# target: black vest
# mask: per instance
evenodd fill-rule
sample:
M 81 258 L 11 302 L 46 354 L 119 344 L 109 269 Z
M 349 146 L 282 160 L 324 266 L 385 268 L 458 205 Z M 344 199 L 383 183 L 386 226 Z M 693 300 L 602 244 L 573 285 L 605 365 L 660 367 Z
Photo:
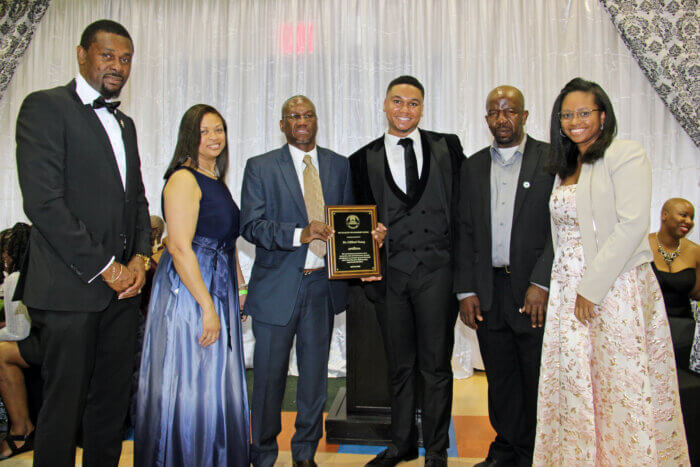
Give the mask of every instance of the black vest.
M 386 198 L 388 215 L 388 236 L 389 240 L 388 261 L 390 267 L 409 274 L 421 263 L 432 271 L 449 264 L 451 257 L 451 243 L 450 230 L 444 207 L 441 201 L 444 197 L 444 189 L 436 162 L 424 149 L 423 166 L 416 198 L 411 199 L 395 184 L 386 160 L 385 167 Z M 437 170 L 431 170 L 432 165 Z

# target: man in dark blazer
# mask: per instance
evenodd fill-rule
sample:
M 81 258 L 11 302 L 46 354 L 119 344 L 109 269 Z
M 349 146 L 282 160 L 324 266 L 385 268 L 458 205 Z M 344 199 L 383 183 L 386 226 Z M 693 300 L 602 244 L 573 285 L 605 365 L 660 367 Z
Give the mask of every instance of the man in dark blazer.
M 280 148 L 248 160 L 244 174 L 241 203 L 241 235 L 257 247 L 249 285 L 249 292 L 245 305 L 245 313 L 253 317 L 253 329 L 256 340 L 254 352 L 254 384 L 252 400 L 252 461 L 254 466 L 273 466 L 278 454 L 277 436 L 281 430 L 281 408 L 292 345 L 295 335 L 299 373 L 297 389 L 297 406 L 296 430 L 291 442 L 294 466 L 314 466 L 314 456 L 322 431 L 322 415 L 327 393 L 327 365 L 334 315 L 345 310 L 349 299 L 345 281 L 328 281 L 324 242 L 334 231 L 324 222 L 323 205 L 352 204 L 352 190 L 347 159 L 329 150 L 316 145 L 317 117 L 313 103 L 305 96 L 295 96 L 283 103 L 280 127 L 288 143 Z M 314 206 L 312 199 L 317 199 L 319 206 Z M 314 196 L 314 185 L 319 189 Z
M 388 362 L 391 399 L 391 423 L 392 443 L 368 465 L 391 465 L 418 457 L 415 417 L 417 407 L 422 407 L 423 444 L 426 450 L 426 465 L 446 465 L 451 410 L 453 377 L 451 363 L 457 307 L 453 289 L 453 233 L 459 171 L 463 157 L 462 146 L 457 136 L 417 129 L 422 114 L 424 91 L 422 84 L 413 76 L 402 76 L 389 83 L 384 104 L 388 125 L 387 133 L 359 150 L 350 157 L 354 191 L 357 204 L 377 204 L 379 221 L 387 226 L 387 240 L 381 255 L 384 280 L 365 283 L 366 294 L 375 304 Z
M 114 21 L 102 20 L 89 25 L 83 33 L 77 51 L 79 75 L 67 85 L 30 94 L 22 103 L 17 122 L 17 166 L 25 213 L 33 224 L 23 299 L 30 311 L 34 337 L 19 343 L 21 357 L 30 364 L 41 364 L 44 381 L 44 399 L 36 430 L 34 464 L 40 466 L 74 466 L 76 442 L 82 425 L 83 465 L 116 466 L 120 456 L 123 425 L 128 407 L 140 292 L 148 263 L 150 228 L 147 203 L 141 177 L 135 127 L 131 119 L 116 109 L 118 103 L 110 100 L 118 96 L 129 75 L 133 50 L 132 40 L 125 28 Z
M 548 203 L 553 184 L 553 176 L 544 170 L 550 146 L 526 135 L 523 128 L 528 116 L 521 91 L 509 86 L 501 86 L 490 92 L 486 102 L 486 121 L 494 138 L 493 144 L 472 155 L 462 167 L 461 183 L 459 237 L 457 243 L 457 277 L 455 283 L 460 301 L 460 315 L 465 324 L 476 329 L 484 362 L 488 383 L 489 417 L 498 436 L 491 445 L 487 459 L 478 465 L 531 465 L 535 434 L 537 391 L 544 320 L 553 255 L 551 239 Z

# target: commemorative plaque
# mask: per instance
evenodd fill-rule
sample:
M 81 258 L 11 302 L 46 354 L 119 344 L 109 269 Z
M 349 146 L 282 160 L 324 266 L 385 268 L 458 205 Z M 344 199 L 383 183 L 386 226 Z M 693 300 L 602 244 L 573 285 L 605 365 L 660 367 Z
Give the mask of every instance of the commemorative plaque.
M 371 233 L 377 226 L 377 216 L 376 205 L 345 205 L 343 206 L 326 206 L 326 221 L 336 233 L 327 241 L 328 259 L 328 273 L 329 279 L 344 279 L 357 278 L 381 275 L 378 246 Z

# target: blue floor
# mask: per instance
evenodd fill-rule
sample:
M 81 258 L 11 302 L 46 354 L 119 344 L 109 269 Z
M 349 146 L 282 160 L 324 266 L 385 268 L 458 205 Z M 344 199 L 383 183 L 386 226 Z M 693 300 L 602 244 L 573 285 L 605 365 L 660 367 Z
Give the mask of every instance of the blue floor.
M 386 446 L 374 446 L 358 445 L 340 444 L 337 453 L 352 454 L 375 455 L 380 453 Z M 447 451 L 448 457 L 458 457 L 457 446 L 453 421 L 450 422 L 449 437 L 450 446 Z M 419 452 L 419 456 L 425 456 L 425 450 L 420 447 Z

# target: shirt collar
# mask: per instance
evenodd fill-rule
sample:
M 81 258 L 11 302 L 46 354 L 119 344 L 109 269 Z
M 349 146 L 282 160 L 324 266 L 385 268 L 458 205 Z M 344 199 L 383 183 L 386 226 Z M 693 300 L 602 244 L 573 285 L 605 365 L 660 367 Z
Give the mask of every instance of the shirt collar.
M 519 155 L 521 156 L 523 155 L 527 140 L 527 134 L 525 134 L 522 140 L 518 146 L 513 156 L 508 161 L 504 160 L 500 152 L 495 140 L 492 143 L 490 149 L 491 157 L 498 162 L 503 165 L 509 165 L 516 161 Z
M 81 74 L 78 74 L 75 79 L 76 83 L 76 92 L 81 100 L 85 105 L 92 105 L 94 100 L 100 97 L 100 93 L 91 86 L 90 85 Z
M 309 151 L 303 151 L 289 143 L 288 147 L 292 158 L 294 162 L 297 166 L 304 167 L 303 159 L 306 154 L 310 155 L 312 160 L 312 164 L 318 169 L 317 145 L 315 145 L 313 149 Z
M 398 145 L 399 140 L 406 138 L 410 138 L 413 142 L 414 148 L 421 144 L 420 133 L 419 129 L 417 128 L 406 136 L 401 137 L 389 134 L 389 132 L 385 133 L 385 142 L 391 147 Z

